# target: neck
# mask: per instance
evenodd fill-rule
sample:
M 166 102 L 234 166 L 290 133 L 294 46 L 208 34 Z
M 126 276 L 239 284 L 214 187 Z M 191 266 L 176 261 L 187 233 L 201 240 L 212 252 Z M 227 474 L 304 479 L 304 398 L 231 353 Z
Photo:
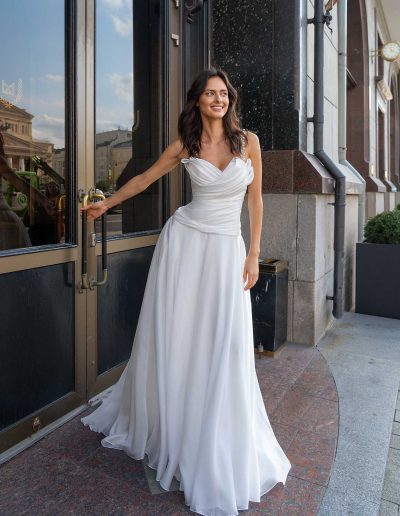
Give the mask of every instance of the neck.
M 201 137 L 201 141 L 205 143 L 212 144 L 216 144 L 220 143 L 225 140 L 225 132 L 223 126 L 222 119 L 202 119 L 203 127 Z

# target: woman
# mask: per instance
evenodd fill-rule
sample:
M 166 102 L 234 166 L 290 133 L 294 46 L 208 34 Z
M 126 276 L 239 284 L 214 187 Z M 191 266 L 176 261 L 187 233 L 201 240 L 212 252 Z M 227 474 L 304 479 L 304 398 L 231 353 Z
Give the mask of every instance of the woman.
M 261 153 L 257 135 L 240 129 L 236 112 L 237 94 L 223 71 L 212 69 L 200 73 L 190 88 L 186 105 L 179 118 L 179 139 L 168 146 L 154 165 L 128 182 L 110 198 L 87 207 L 88 220 L 94 219 L 111 207 L 141 192 L 180 162 L 184 163 L 191 180 L 193 201 L 179 209 L 168 219 L 159 236 L 150 267 L 130 360 L 111 393 L 95 411 L 81 419 L 84 424 L 105 435 L 101 442 L 103 446 L 123 450 L 134 459 L 143 459 L 147 453 L 150 467 L 157 470 L 157 479 L 165 490 L 169 490 L 173 477 L 178 479 L 187 504 L 192 511 L 209 516 L 236 515 L 238 510 L 247 509 L 249 501 L 257 501 L 278 482 L 285 483 L 291 465 L 276 439 L 268 419 L 255 372 L 250 289 L 257 282 L 262 218 L 261 173 Z M 241 207 L 247 188 L 252 241 L 247 256 L 240 226 Z

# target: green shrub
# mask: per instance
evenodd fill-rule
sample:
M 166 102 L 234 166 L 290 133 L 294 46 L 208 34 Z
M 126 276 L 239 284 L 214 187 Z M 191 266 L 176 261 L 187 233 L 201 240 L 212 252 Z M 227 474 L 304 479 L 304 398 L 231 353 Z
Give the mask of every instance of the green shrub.
M 396 244 L 400 244 L 400 211 L 399 206 L 394 210 L 380 213 L 369 219 L 364 228 L 365 241 L 369 243 Z
M 398 205 L 397 203 L 396 210 L 400 210 L 400 202 Z

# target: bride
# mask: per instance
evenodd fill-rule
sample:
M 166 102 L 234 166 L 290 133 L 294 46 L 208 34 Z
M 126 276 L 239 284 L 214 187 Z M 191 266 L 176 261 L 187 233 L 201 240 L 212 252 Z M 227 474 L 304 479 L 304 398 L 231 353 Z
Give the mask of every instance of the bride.
M 285 484 L 291 465 L 278 442 L 268 419 L 255 370 L 250 288 L 257 282 L 263 207 L 261 191 L 262 169 L 260 143 L 255 133 L 241 130 L 237 114 L 238 94 L 224 71 L 212 68 L 203 71 L 196 77 L 187 95 L 187 102 L 179 118 L 179 139 L 171 143 L 151 167 L 133 178 L 109 198 L 86 207 L 88 220 L 97 218 L 110 208 L 140 193 L 182 162 L 191 180 L 193 200 L 180 208 L 167 220 L 159 236 L 151 262 L 130 358 L 120 378 L 109 395 L 102 395 L 102 404 L 81 421 L 92 430 L 104 434 L 101 445 L 122 450 L 134 459 L 141 460 L 148 455 L 148 465 L 156 470 L 156 479 L 165 490 L 169 490 L 174 476 L 179 482 L 179 489 L 184 492 L 185 502 L 193 512 L 208 516 L 230 516 L 248 508 L 249 501 L 256 502 L 278 482 Z M 241 208 L 247 191 L 251 239 L 247 254 L 241 231 Z

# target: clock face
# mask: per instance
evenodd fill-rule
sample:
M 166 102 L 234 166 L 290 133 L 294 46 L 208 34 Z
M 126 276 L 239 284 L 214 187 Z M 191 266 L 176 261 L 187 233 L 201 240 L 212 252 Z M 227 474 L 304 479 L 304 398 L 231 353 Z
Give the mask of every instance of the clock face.
M 385 60 L 392 61 L 396 60 L 400 55 L 400 43 L 398 42 L 388 42 L 381 48 L 381 52 L 382 56 Z

